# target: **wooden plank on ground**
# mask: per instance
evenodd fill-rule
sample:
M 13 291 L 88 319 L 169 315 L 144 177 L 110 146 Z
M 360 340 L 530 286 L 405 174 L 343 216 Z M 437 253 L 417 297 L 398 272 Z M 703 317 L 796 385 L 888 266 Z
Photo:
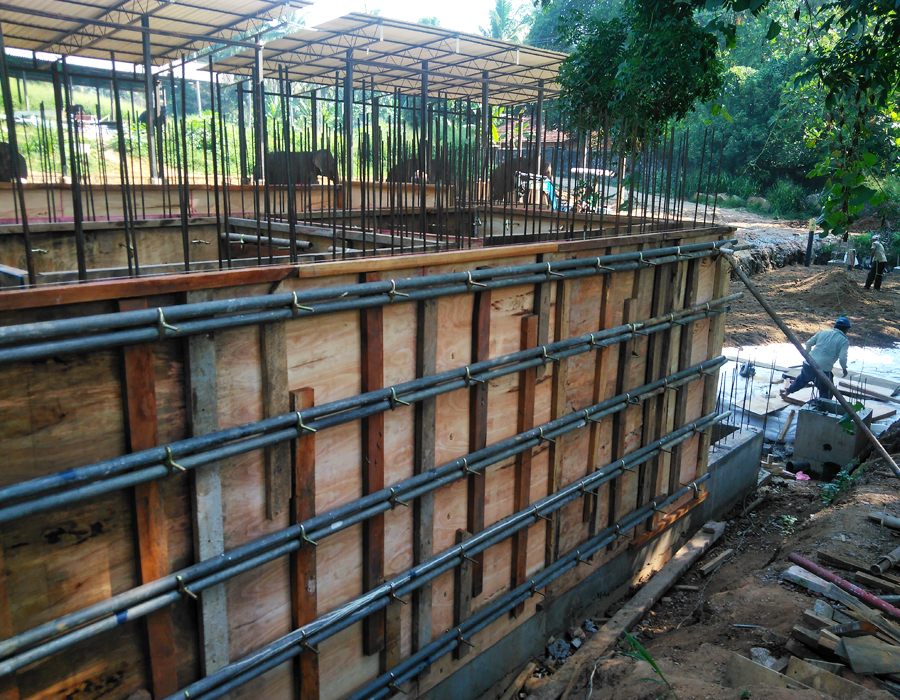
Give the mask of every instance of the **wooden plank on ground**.
M 837 700 L 853 700 L 859 697 L 863 697 L 868 691 L 864 688 L 824 669 L 818 667 L 796 657 L 792 657 L 784 674 Z
M 418 302 L 416 348 L 416 377 L 424 377 L 436 374 L 438 320 L 438 302 L 435 298 Z M 436 398 L 430 397 L 415 403 L 414 471 L 417 475 L 435 468 Z M 414 505 L 414 528 L 413 532 L 414 564 L 420 564 L 433 556 L 434 516 L 434 494 L 430 492 L 416 499 Z M 412 626 L 412 649 L 415 653 L 430 643 L 432 634 L 432 585 L 430 581 L 413 593 Z
M 470 390 L 469 435 L 469 453 L 475 452 L 486 447 L 487 441 L 489 384 L 485 382 L 475 382 Z M 491 291 L 487 290 L 475 294 L 473 314 L 472 335 L 472 363 L 489 359 L 490 339 Z M 484 513 L 487 471 L 468 475 L 467 494 L 467 531 L 474 535 L 484 530 Z M 480 595 L 483 589 L 483 577 L 484 551 L 476 555 L 472 573 L 473 597 Z
M 189 429 L 193 437 L 208 434 L 219 430 L 217 399 L 216 358 L 215 340 L 212 334 L 190 336 L 186 341 L 185 396 Z M 219 462 L 214 462 L 197 467 L 191 471 L 192 491 L 192 507 L 195 560 L 199 562 L 224 553 L 224 526 Z M 201 651 L 200 657 L 203 674 L 210 675 L 229 663 L 227 600 L 225 587 L 223 583 L 204 589 L 199 595 L 199 616 Z M 208 292 L 190 292 L 187 296 L 188 304 L 210 300 Z
M 862 675 L 900 673 L 900 647 L 887 644 L 873 637 L 845 638 L 843 644 L 849 659 L 849 663 L 854 673 Z
M 123 391 L 126 407 L 126 426 L 129 452 L 136 452 L 157 446 L 158 433 L 152 344 L 123 347 Z M 135 514 L 141 582 L 148 583 L 168 574 L 168 532 L 164 505 L 156 481 L 135 486 Z M 165 608 L 149 614 L 145 619 L 148 638 L 149 666 L 154 697 L 165 697 L 176 692 L 178 685 L 174 635 L 170 609 Z M 128 311 L 148 308 L 145 299 L 119 301 L 119 311 Z
M 758 396 L 754 397 L 746 403 L 746 407 L 742 404 L 737 404 L 734 408 L 739 408 L 760 417 L 774 413 L 786 407 L 793 402 L 783 399 L 776 395 L 768 397 L 764 396 Z
M 360 311 L 360 325 L 362 340 L 361 393 L 383 388 L 384 374 L 383 339 L 383 309 L 379 306 Z M 362 420 L 362 435 L 363 457 L 362 466 L 363 496 L 384 489 L 384 413 L 377 413 Z M 363 591 L 369 591 L 384 582 L 384 514 L 379 514 L 369 518 L 363 525 Z M 364 620 L 363 645 L 365 655 L 372 655 L 384 649 L 385 623 L 384 609 L 371 615 Z M 367 273 L 360 282 L 370 282 L 379 280 L 378 273 Z
M 288 413 L 290 401 L 289 397 L 285 322 L 260 325 L 260 342 L 262 373 L 262 384 L 264 417 L 269 418 Z M 285 442 L 265 447 L 266 503 L 267 518 L 271 520 L 277 517 L 289 504 L 291 495 L 291 456 L 290 445 Z
M 519 372 L 517 433 L 521 433 L 534 428 L 536 372 L 533 367 Z M 516 455 L 513 513 L 524 510 L 530 503 L 532 468 L 532 450 L 530 448 Z M 512 542 L 511 587 L 515 588 L 525 582 L 527 572 L 528 528 L 524 528 L 513 535 Z M 522 318 L 521 347 L 524 351 L 536 346 L 538 332 L 538 318 L 535 314 Z M 521 615 L 526 608 L 523 601 L 511 612 L 514 617 Z
M 300 542 L 300 549 L 291 555 L 291 591 L 292 627 L 297 629 L 317 618 L 317 555 L 315 546 L 306 542 Z M 291 512 L 291 524 L 297 524 L 315 516 L 315 434 L 309 433 L 294 440 Z M 320 691 L 318 655 L 307 650 L 294 659 L 294 680 L 295 696 L 300 700 L 318 700 Z M 314 392 L 312 388 L 305 387 L 291 392 L 291 410 L 300 412 L 314 406 Z
M 625 631 L 630 631 L 699 558 L 703 556 L 724 533 L 725 523 L 711 522 L 677 551 L 675 555 L 611 618 L 592 636 L 582 646 L 552 677 L 551 681 L 558 690 L 557 698 L 561 694 L 563 700 L 575 699 L 573 689 L 585 682 L 597 658 L 604 655 L 622 639 Z

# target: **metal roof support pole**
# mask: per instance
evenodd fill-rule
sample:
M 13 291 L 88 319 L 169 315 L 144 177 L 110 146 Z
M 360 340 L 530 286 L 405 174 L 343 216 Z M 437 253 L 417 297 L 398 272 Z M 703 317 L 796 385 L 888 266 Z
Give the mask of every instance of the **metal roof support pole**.
M 72 104 L 72 85 L 68 70 L 68 64 L 64 55 L 62 61 L 62 67 L 66 101 L 66 121 L 68 129 L 69 153 L 71 168 L 71 190 L 73 201 L 73 222 L 75 235 L 78 276 L 78 281 L 86 281 L 87 277 L 84 234 L 83 227 L 83 206 L 81 184 L 81 170 L 76 142 L 76 131 L 82 123 Z
M 12 177 L 18 198 L 21 215 L 22 231 L 24 240 L 26 265 L 28 274 L 29 285 L 35 285 L 35 273 L 28 221 L 26 211 L 24 191 L 21 179 L 25 174 L 19 172 L 19 152 L 17 143 L 16 126 L 9 80 L 10 76 L 8 71 L 2 27 L 0 22 L 0 81 L 2 90 L 8 134 L 8 143 L 11 154 Z
M 312 90 L 310 96 L 310 100 L 311 114 L 310 118 L 311 126 L 311 136 L 312 140 L 311 145 L 311 150 L 315 153 L 318 149 L 318 140 L 317 136 L 318 126 L 318 115 L 317 94 L 317 90 Z
M 67 173 L 67 164 L 64 132 L 63 107 L 63 98 L 60 74 L 60 68 L 58 63 L 54 63 L 52 67 L 52 77 L 55 107 L 57 122 L 57 135 L 61 169 L 61 182 L 65 184 L 72 182 Z
M 538 80 L 538 92 L 536 110 L 536 127 L 537 131 L 535 143 L 536 151 L 534 158 L 536 168 L 534 172 L 540 175 L 542 171 L 543 141 L 543 115 L 544 93 L 544 80 Z M 540 202 L 542 202 L 542 196 L 539 192 L 537 197 L 541 197 Z
M 429 161 L 431 145 L 428 141 L 428 123 L 427 100 L 429 87 L 428 70 L 428 61 L 423 61 L 422 66 L 421 85 L 420 124 L 421 131 L 419 141 L 419 177 L 420 231 L 424 237 L 427 232 L 426 186 L 430 173 Z
M 238 124 L 238 138 L 241 185 L 249 184 L 247 164 L 246 122 L 245 117 L 245 105 L 243 81 L 237 82 Z
M 352 49 L 348 49 L 344 79 L 344 89 L 343 96 L 344 100 L 343 121 L 345 148 L 345 178 L 348 183 L 353 181 L 353 92 L 354 70 Z M 347 189 L 346 196 L 352 197 L 350 189 Z M 352 208 L 352 200 L 348 204 L 348 208 Z
M 489 71 L 483 71 L 482 94 L 482 158 L 481 177 L 483 185 L 486 189 L 488 185 L 489 154 L 491 146 L 491 121 L 489 99 Z
M 144 81 L 146 110 L 147 151 L 149 162 L 151 184 L 161 184 L 158 172 L 156 154 L 156 146 L 154 124 L 156 116 L 155 91 L 153 81 L 150 36 L 149 32 L 142 33 Z M 141 19 L 141 26 L 149 30 L 149 16 L 144 15 Z

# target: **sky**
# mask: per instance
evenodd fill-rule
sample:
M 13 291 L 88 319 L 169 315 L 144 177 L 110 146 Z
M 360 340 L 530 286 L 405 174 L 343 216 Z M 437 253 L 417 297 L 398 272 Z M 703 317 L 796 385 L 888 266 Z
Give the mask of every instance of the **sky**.
M 353 12 L 372 12 L 379 9 L 381 15 L 389 18 L 413 22 L 425 17 L 438 17 L 442 28 L 476 34 L 479 33 L 479 26 L 489 27 L 489 11 L 493 6 L 493 0 L 453 0 L 449 2 L 424 2 L 413 0 L 318 0 L 315 9 L 334 17 Z

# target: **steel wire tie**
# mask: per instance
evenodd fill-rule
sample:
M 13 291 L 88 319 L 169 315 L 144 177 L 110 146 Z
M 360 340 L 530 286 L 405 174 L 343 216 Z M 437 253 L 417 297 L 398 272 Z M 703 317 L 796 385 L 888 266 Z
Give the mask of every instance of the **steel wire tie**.
M 292 301 L 291 306 L 292 318 L 295 319 L 298 317 L 301 310 L 310 312 L 314 312 L 313 308 L 299 304 L 298 296 L 296 291 L 292 291 Z
M 174 473 L 175 471 L 186 472 L 186 468 L 176 463 L 174 460 L 171 447 L 167 446 L 165 448 L 166 456 L 163 463 L 168 469 L 170 474 Z
M 160 339 L 165 339 L 166 337 L 165 331 L 170 330 L 174 332 L 179 332 L 179 328 L 166 322 L 162 307 L 158 307 L 157 312 L 158 316 L 157 321 L 157 328 Z
M 305 430 L 311 433 L 317 433 L 317 429 L 311 427 L 303 423 L 301 412 L 297 411 L 296 413 L 297 431 L 299 436 L 303 430 Z
M 311 645 L 307 640 L 307 633 L 302 631 L 299 644 L 302 648 L 306 649 L 317 655 L 319 654 L 318 649 Z
M 566 275 L 556 272 L 552 271 L 550 261 L 545 264 L 547 269 L 546 274 L 548 281 L 553 277 L 564 278 Z
M 318 547 L 318 542 L 311 539 L 307 536 L 304 524 L 300 524 L 300 531 L 301 539 L 306 542 L 314 546 Z
M 561 358 L 548 354 L 547 351 L 546 346 L 542 346 L 542 353 L 541 360 L 544 365 L 551 361 L 555 363 L 560 363 Z
M 546 441 L 555 444 L 556 440 L 552 438 L 546 437 L 544 435 L 544 428 L 540 426 L 538 436 L 539 444 L 540 444 Z
M 408 601 L 405 600 L 396 594 L 395 589 L 395 584 L 391 583 L 389 586 L 389 597 L 393 603 L 393 601 L 397 601 L 404 605 L 408 605 Z
M 408 507 L 409 503 L 405 501 L 400 500 L 396 495 L 396 490 L 393 486 L 390 489 L 390 496 L 389 501 L 391 505 L 391 510 L 394 510 L 397 505 L 400 505 L 404 507 Z
M 482 476 L 481 472 L 472 469 L 468 466 L 467 457 L 462 458 L 462 469 L 464 474 L 470 474 L 474 476 Z
M 546 598 L 546 594 L 541 592 L 537 590 L 536 582 L 532 579 L 530 582 L 530 595 L 532 596 L 536 595 L 540 595 L 541 597 Z
M 387 686 L 390 690 L 406 695 L 408 693 L 402 689 L 396 682 L 396 677 L 394 673 L 390 671 L 389 676 L 390 680 Z
M 532 508 L 534 516 L 538 519 L 542 519 L 549 522 L 552 519 L 548 516 L 544 515 L 539 512 L 537 505 L 536 505 Z
M 613 272 L 618 271 L 614 268 L 606 265 L 601 264 L 601 258 L 597 257 L 595 262 L 598 272 L 605 270 L 606 271 Z
M 471 375 L 468 365 L 465 369 L 465 379 L 466 385 L 470 387 L 473 382 L 478 383 L 485 384 L 486 382 L 485 380 L 479 379 Z
M 575 552 L 576 556 L 576 562 L 580 564 L 590 565 L 590 560 L 586 559 L 581 556 L 580 550 L 576 550 Z
M 465 639 L 463 636 L 461 629 L 457 629 L 457 633 L 456 640 L 458 643 L 462 643 L 467 645 L 471 648 L 475 648 L 476 646 L 475 644 Z
M 393 279 L 391 279 L 391 288 L 388 294 L 390 299 L 389 303 L 393 304 L 396 296 L 408 298 L 411 296 L 407 293 L 399 292 L 396 289 L 396 281 Z
M 397 405 L 410 406 L 410 403 L 401 399 L 397 397 L 395 388 L 391 387 L 389 400 L 391 409 L 392 411 L 396 409 Z
M 473 287 L 479 287 L 486 288 L 488 284 L 485 284 L 473 281 L 472 276 L 472 272 L 468 270 L 467 274 L 467 278 L 466 285 L 469 291 L 471 292 Z
M 183 579 L 182 575 L 176 575 L 176 580 L 177 592 L 183 596 L 191 597 L 194 601 L 198 599 L 198 595 L 194 591 L 189 590 Z

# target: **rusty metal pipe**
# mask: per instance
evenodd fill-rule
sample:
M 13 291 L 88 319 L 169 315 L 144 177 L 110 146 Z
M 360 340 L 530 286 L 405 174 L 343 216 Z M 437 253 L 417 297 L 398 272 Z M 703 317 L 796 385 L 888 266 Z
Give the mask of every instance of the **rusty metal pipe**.
M 900 610 L 882 599 L 853 584 L 797 554 L 793 553 L 788 556 L 791 561 L 814 574 L 834 584 L 843 590 L 855 596 L 861 600 L 900 620 Z
M 877 562 L 870 566 L 871 573 L 876 574 L 883 574 L 900 562 L 900 547 L 897 547 L 890 552 L 881 556 Z

